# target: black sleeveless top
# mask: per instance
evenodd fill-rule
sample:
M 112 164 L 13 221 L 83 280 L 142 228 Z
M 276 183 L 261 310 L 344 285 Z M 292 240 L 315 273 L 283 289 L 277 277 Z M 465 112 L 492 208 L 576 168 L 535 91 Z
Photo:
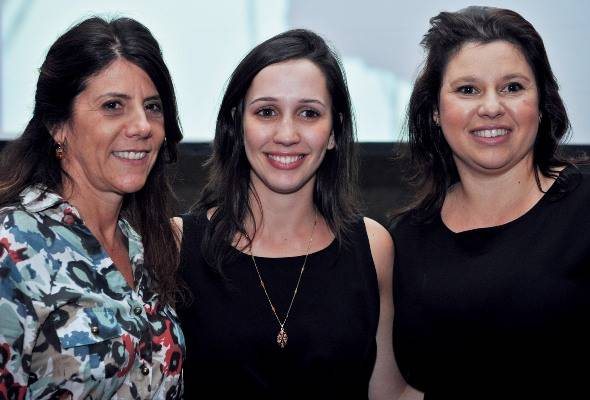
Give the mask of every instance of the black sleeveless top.
M 235 261 L 223 267 L 224 279 L 202 258 L 200 245 L 208 221 L 205 215 L 184 215 L 183 220 L 183 237 L 181 251 L 181 273 L 195 298 L 191 305 L 178 310 L 186 340 L 186 359 L 184 363 L 185 395 L 187 399 L 198 398 L 315 399 L 328 398 L 367 399 L 368 385 L 376 357 L 376 333 L 379 315 L 379 296 L 377 279 L 364 222 L 360 218 L 352 233 L 352 246 L 339 246 L 335 240 L 326 248 L 310 255 L 289 317 L 285 326 L 288 336 L 287 346 L 282 350 L 275 341 L 280 329 L 261 286 L 251 258 L 231 247 L 227 250 L 236 252 Z M 284 318 L 305 256 L 280 258 L 255 257 L 270 296 L 280 318 Z
M 412 214 L 406 215 L 393 230 L 396 249 L 394 276 L 394 344 L 396 359 L 403 375 L 409 383 L 425 392 L 427 399 L 557 399 L 590 398 L 590 177 L 569 166 L 536 205 L 521 217 L 504 225 L 454 233 L 445 226 L 439 214 L 430 222 L 417 223 Z

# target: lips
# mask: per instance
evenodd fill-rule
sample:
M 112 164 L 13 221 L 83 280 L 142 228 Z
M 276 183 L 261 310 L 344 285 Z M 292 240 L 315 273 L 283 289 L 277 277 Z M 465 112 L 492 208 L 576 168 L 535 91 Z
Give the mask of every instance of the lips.
M 503 128 L 495 128 L 491 129 L 483 129 L 471 131 L 471 134 L 478 137 L 487 138 L 494 138 L 504 136 L 508 134 L 510 132 L 509 129 Z
M 148 152 L 146 151 L 113 151 L 112 153 L 115 157 L 128 160 L 140 160 L 146 157 Z
M 305 154 L 287 154 L 265 153 L 266 156 L 272 166 L 278 169 L 282 169 L 287 170 L 296 168 L 300 166 L 305 158 Z
M 267 157 L 272 160 L 286 165 L 292 164 L 296 162 L 304 157 L 304 155 L 281 155 L 267 154 Z

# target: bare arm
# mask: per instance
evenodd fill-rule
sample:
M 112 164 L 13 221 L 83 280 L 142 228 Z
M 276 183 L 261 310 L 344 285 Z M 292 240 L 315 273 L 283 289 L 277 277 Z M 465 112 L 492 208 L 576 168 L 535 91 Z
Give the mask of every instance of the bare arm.
M 385 228 L 373 220 L 365 218 L 365 224 L 367 231 L 372 255 L 376 270 L 379 285 L 380 299 L 380 313 L 376 339 L 377 343 L 377 356 L 375 366 L 370 380 L 369 391 L 370 400 L 393 399 L 416 400 L 422 399 L 422 394 L 409 386 L 401 374 L 396 363 L 393 350 L 392 335 L 394 309 L 393 304 L 392 287 L 394 252 L 393 240 Z

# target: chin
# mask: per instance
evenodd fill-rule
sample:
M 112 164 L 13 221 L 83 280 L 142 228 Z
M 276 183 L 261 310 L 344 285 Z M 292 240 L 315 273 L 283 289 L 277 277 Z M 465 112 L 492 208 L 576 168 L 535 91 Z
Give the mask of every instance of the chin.
M 268 182 L 264 185 L 273 192 L 281 194 L 290 194 L 295 193 L 302 189 L 305 185 L 305 183 L 287 183 L 283 182 L 279 183 Z
M 135 193 L 139 191 L 145 186 L 146 180 L 144 179 L 142 180 L 138 180 L 121 182 L 115 185 L 116 188 L 120 193 L 125 194 L 130 194 Z
M 478 163 L 476 168 L 485 173 L 491 174 L 502 173 L 508 171 L 515 166 L 513 163 L 507 162 L 490 162 L 486 163 Z

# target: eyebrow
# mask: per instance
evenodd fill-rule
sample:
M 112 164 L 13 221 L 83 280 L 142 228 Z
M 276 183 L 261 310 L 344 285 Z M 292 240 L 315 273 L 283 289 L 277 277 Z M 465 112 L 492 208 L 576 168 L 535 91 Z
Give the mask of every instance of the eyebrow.
M 310 103 L 319 104 L 325 107 L 324 103 L 319 100 L 315 99 L 303 99 L 299 101 L 301 102 L 299 103 L 303 103 L 307 104 Z
M 467 75 L 469 76 L 463 76 L 453 80 L 448 83 L 452 85 L 459 83 L 471 83 L 478 82 L 480 79 L 472 75 Z M 518 79 L 522 79 L 528 82 L 531 82 L 531 79 L 524 75 L 519 73 L 512 73 L 514 74 L 509 74 L 501 77 L 502 80 L 510 80 L 518 78 Z
M 325 104 L 321 101 L 317 99 L 309 98 L 305 98 L 298 101 L 299 103 L 308 104 L 318 104 L 324 107 L 325 107 Z M 257 102 L 269 102 L 276 101 L 279 99 L 272 97 L 261 97 L 255 99 L 251 101 L 248 105 L 251 105 Z
M 132 98 L 128 94 L 116 92 L 108 92 L 99 96 L 98 99 L 102 99 L 106 97 L 111 97 L 123 99 L 128 100 Z M 149 101 L 156 100 L 161 101 L 161 99 L 159 95 L 154 95 L 144 99 L 144 101 Z
M 510 74 L 503 77 L 503 79 L 508 80 L 514 79 L 517 78 L 525 80 L 528 82 L 532 81 L 526 76 L 522 74 L 516 73 L 514 74 Z
M 454 79 L 448 83 L 452 84 L 450 85 L 458 83 L 456 82 L 469 83 L 476 82 L 477 80 L 477 78 L 473 76 L 461 76 L 461 77 Z

